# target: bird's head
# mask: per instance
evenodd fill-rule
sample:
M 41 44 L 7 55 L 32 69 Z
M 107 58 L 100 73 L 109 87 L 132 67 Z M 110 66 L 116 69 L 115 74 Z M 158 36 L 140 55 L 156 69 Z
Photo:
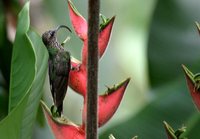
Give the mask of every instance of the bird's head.
M 47 47 L 51 46 L 51 44 L 57 41 L 57 39 L 56 35 L 57 31 L 61 28 L 65 28 L 69 31 L 71 32 L 70 28 L 64 25 L 61 25 L 59 26 L 54 30 L 45 31 L 47 32 L 43 33 L 42 38 L 42 40 L 45 46 Z
M 47 32 L 43 33 L 42 38 L 42 40 L 45 46 L 48 47 L 51 43 L 56 41 L 56 30 L 48 30 L 50 31 L 45 31 Z

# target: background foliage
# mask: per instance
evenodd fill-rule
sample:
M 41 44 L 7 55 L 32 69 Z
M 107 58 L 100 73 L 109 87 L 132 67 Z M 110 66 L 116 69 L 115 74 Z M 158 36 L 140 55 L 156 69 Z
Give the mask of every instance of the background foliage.
M 110 0 L 108 1 L 101 1 L 101 12 L 108 17 L 116 15 L 116 20 L 114 24 L 112 35 L 109 46 L 104 56 L 100 62 L 99 77 L 100 82 L 99 87 L 99 92 L 103 92 L 105 88 L 104 84 L 109 85 L 116 83 L 129 76 L 132 78 L 122 102 L 120 108 L 110 122 L 101 129 L 100 134 L 100 138 L 107 138 L 111 132 L 116 138 L 130 138 L 137 135 L 141 138 L 153 138 L 155 139 L 166 138 L 165 130 L 161 121 L 166 120 L 172 127 L 177 128 L 183 125 L 187 126 L 187 137 L 193 139 L 198 139 L 200 136 L 197 130 L 200 124 L 198 111 L 193 104 L 186 85 L 183 72 L 180 64 L 184 64 L 195 73 L 199 71 L 200 67 L 200 38 L 194 23 L 196 21 L 200 21 L 199 9 L 200 1 L 196 0 L 175 0 L 162 1 L 151 0 L 147 1 L 143 0 L 134 0 L 118 1 Z M 0 92 L 0 135 L 4 135 L 4 131 L 8 129 L 13 134 L 14 122 L 20 117 L 26 117 L 28 113 L 38 106 L 39 99 L 43 93 L 42 89 L 43 81 L 46 75 L 46 67 L 47 55 L 42 43 L 39 35 L 29 29 L 28 15 L 20 18 L 28 28 L 19 27 L 21 35 L 15 39 L 13 47 L 11 40 L 7 38 L 5 8 L 2 0 L 0 3 Z M 34 1 L 32 0 L 30 4 L 30 22 L 33 29 L 41 35 L 45 31 L 58 25 L 63 24 L 70 26 L 66 0 L 40 0 Z M 27 131 L 22 130 L 21 132 L 26 133 L 24 138 L 30 135 L 29 133 L 33 131 L 32 138 L 53 138 L 47 125 L 41 126 L 34 122 L 36 118 L 28 116 L 28 120 L 26 121 L 22 118 L 18 123 L 19 128 L 27 130 Z M 82 102 L 81 97 L 69 90 L 65 102 L 66 108 L 64 111 L 65 115 L 77 123 L 80 123 L 81 108 Z M 73 34 L 70 41 L 66 47 L 74 57 L 80 59 L 81 41 Z M 73 1 L 77 8 L 78 7 L 85 17 L 87 16 L 87 1 Z M 49 91 L 48 80 L 45 81 L 44 98 L 50 106 L 52 102 Z M 17 0 L 9 1 L 13 7 L 11 11 L 16 14 L 20 11 L 21 7 Z M 12 100 L 13 92 L 24 89 L 24 94 L 19 93 L 16 100 Z M 24 72 L 19 74 L 14 72 L 18 68 L 23 63 Z M 20 80 L 30 80 L 20 84 L 21 88 L 15 88 Z M 58 38 L 64 39 L 66 35 L 65 32 L 61 32 Z M 11 55 L 14 55 L 19 61 L 11 60 Z M 27 121 L 31 121 L 31 127 L 27 127 Z M 40 121 L 43 116 L 41 111 L 39 113 Z M 8 115 L 8 109 L 14 109 Z M 28 5 L 25 9 L 26 15 L 28 11 Z M 23 135 L 19 131 L 19 136 Z M 27 45 L 19 45 L 23 43 Z M 29 104 L 33 104 L 32 108 Z M 29 75 L 23 73 L 30 73 Z

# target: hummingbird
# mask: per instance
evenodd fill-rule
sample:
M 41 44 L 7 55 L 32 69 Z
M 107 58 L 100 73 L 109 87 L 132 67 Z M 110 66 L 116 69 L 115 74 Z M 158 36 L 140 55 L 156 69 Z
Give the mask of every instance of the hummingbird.
M 64 25 L 61 25 L 56 28 L 57 29 L 46 31 L 42 36 L 42 40 L 47 49 L 49 54 L 48 65 L 49 80 L 50 84 L 50 88 L 53 99 L 54 104 L 51 108 L 52 114 L 53 115 L 57 117 L 60 117 L 63 112 L 63 101 L 65 97 L 67 90 L 68 86 L 68 82 L 69 74 L 71 67 L 71 61 L 70 54 L 69 52 L 64 50 L 63 46 L 58 42 L 56 33 L 57 33 L 59 29 L 64 28 L 71 32 L 70 28 Z M 56 106 L 56 110 L 55 108 Z

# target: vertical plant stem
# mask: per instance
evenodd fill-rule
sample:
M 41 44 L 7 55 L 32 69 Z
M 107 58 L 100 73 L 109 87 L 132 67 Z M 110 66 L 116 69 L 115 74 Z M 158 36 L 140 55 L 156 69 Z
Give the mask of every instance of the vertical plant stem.
M 98 115 L 97 117 L 98 111 L 98 91 L 97 93 L 98 87 L 98 82 L 97 84 L 98 76 L 98 44 L 99 24 L 99 17 L 100 1 L 98 0 L 89 0 L 88 3 L 88 46 L 87 73 L 88 82 L 87 83 L 87 100 L 86 98 L 87 104 L 87 113 L 86 132 L 86 139 L 97 139 L 98 137 Z

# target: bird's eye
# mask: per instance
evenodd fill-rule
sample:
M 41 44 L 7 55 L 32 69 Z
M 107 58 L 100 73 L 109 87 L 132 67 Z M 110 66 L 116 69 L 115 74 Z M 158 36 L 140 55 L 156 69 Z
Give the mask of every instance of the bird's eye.
M 54 32 L 52 30 L 50 33 L 51 38 L 52 37 L 54 36 Z

